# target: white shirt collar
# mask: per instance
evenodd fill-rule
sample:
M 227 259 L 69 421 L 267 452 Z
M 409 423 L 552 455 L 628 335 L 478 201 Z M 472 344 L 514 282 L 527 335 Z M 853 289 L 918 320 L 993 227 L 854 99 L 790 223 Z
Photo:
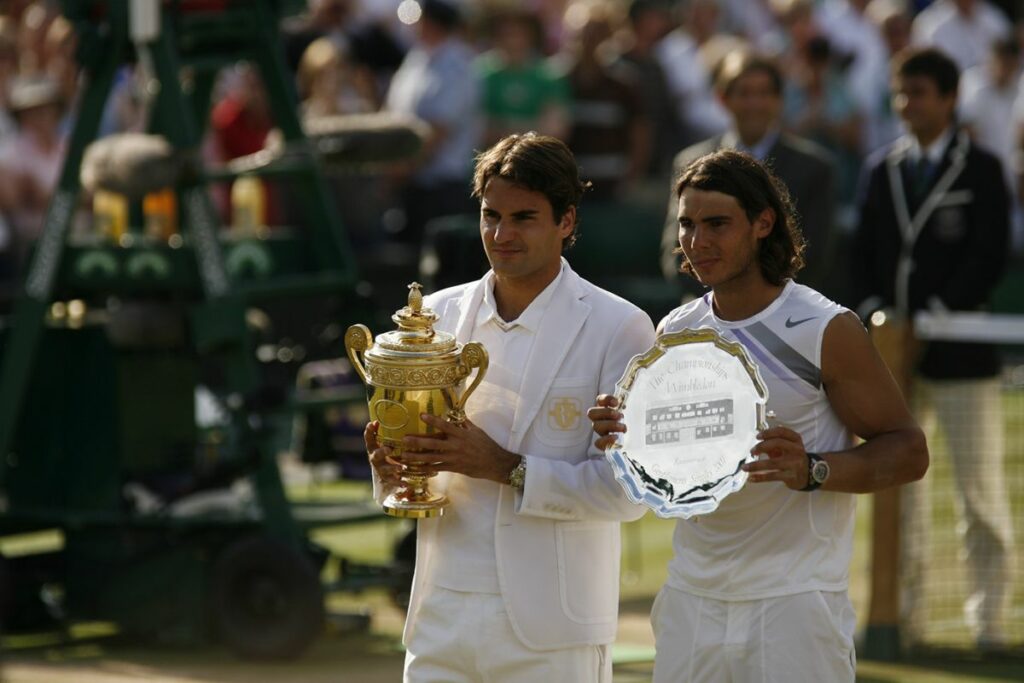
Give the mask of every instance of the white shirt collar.
M 761 139 L 749 147 L 743 143 L 735 129 L 731 129 L 725 133 L 722 139 L 722 146 L 724 147 L 746 152 L 760 161 L 764 161 L 778 140 L 781 133 L 780 129 L 776 126 L 769 129 Z
M 933 164 L 936 165 L 940 163 L 946 150 L 949 146 L 956 132 L 954 126 L 949 126 L 943 133 L 926 148 L 922 149 L 916 137 L 911 136 L 911 143 L 909 151 L 909 156 L 910 160 L 916 162 L 924 156 Z
M 563 257 L 558 274 L 547 287 L 533 299 L 524 311 L 516 320 L 508 322 L 503 320 L 497 312 L 497 306 L 493 291 L 494 285 L 494 271 L 489 271 L 484 279 L 484 286 L 483 299 L 480 305 L 476 321 L 476 325 L 482 325 L 492 320 L 504 331 L 508 331 L 517 327 L 522 327 L 527 331 L 534 332 L 538 329 L 548 303 L 551 299 L 563 278 L 566 267 L 566 262 Z

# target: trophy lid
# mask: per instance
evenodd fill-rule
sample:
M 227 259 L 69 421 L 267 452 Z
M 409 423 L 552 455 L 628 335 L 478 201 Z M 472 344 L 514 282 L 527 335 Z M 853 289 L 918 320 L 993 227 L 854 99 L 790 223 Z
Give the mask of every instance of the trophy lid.
M 441 356 L 458 350 L 454 336 L 446 332 L 433 330 L 433 326 L 439 317 L 433 310 L 423 307 L 423 297 L 420 283 L 413 282 L 408 287 L 410 291 L 407 305 L 395 312 L 391 319 L 397 324 L 398 329 L 378 335 L 371 353 L 379 357 L 392 357 L 409 355 L 424 356 Z

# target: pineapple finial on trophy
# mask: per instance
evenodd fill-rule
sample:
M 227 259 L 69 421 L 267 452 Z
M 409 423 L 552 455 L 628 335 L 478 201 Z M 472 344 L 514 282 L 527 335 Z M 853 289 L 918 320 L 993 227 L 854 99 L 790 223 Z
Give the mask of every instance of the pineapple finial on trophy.
M 399 330 L 407 341 L 418 344 L 429 343 L 434 339 L 434 332 L 432 326 L 438 320 L 438 316 L 429 308 L 424 308 L 424 299 L 419 282 L 413 282 L 407 286 L 409 293 L 406 306 L 400 309 L 392 316 L 392 320 L 398 325 Z
M 414 314 L 421 312 L 423 301 L 423 296 L 421 290 L 421 284 L 414 282 L 408 285 L 410 292 L 408 298 L 408 307 Z

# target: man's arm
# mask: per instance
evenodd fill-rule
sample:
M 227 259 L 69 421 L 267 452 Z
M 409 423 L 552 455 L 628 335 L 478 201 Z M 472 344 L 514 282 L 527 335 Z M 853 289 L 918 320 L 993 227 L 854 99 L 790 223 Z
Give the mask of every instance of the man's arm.
M 897 385 L 875 349 L 865 329 L 853 313 L 834 317 L 826 329 L 822 349 L 822 376 L 831 405 L 843 423 L 865 442 L 848 450 L 820 454 L 830 465 L 830 475 L 821 489 L 852 493 L 868 493 L 920 479 L 928 468 L 929 455 L 924 435 L 911 415 Z M 769 456 L 745 466 L 752 482 L 781 481 L 789 488 L 798 490 L 807 485 L 808 457 L 800 435 L 784 426 L 765 430 L 752 452 Z
M 403 440 L 405 446 L 416 454 L 414 458 L 431 462 L 436 471 L 448 471 L 505 484 L 512 470 L 523 458 L 527 463 L 524 489 L 517 497 L 516 514 L 563 520 L 629 520 L 641 517 L 646 509 L 631 504 L 615 479 L 612 468 L 599 451 L 590 446 L 588 456 L 577 462 L 527 453 L 514 453 L 503 448 L 469 420 L 461 427 L 424 415 L 423 420 L 444 436 L 406 436 Z M 602 362 L 598 384 L 602 391 L 611 390 L 632 356 L 647 350 L 653 344 L 654 332 L 649 317 L 637 309 L 634 314 L 623 319 L 611 339 Z M 379 463 L 391 453 L 386 451 L 377 455 Z M 396 459 L 413 458 L 413 453 L 407 453 Z
M 618 433 L 625 433 L 627 429 L 623 421 L 623 415 L 618 409 L 619 402 L 615 396 L 610 394 L 599 394 L 596 399 L 595 405 L 588 409 L 587 415 L 592 424 L 592 430 L 598 438 L 594 441 L 594 448 L 603 452 L 616 443 Z M 668 317 L 666 316 L 659 323 L 655 331 L 655 337 L 660 336 L 664 331 L 665 324 Z
M 615 477 L 611 466 L 600 449 L 591 444 L 584 459 L 578 462 L 527 455 L 526 480 L 522 495 L 517 497 L 516 514 L 563 520 L 606 520 L 629 521 L 640 518 L 647 509 L 630 502 Z M 600 371 L 599 392 L 611 392 L 632 357 L 648 350 L 654 343 L 654 329 L 649 317 L 638 309 L 631 315 L 623 319 L 607 347 Z

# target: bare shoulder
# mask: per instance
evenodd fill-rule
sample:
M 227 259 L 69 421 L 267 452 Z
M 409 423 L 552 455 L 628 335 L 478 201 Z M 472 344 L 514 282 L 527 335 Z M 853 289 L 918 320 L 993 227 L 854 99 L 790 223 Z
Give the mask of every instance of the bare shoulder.
M 870 342 L 867 332 L 863 324 L 856 314 L 851 311 L 845 311 L 834 316 L 826 326 L 824 342 L 828 344 L 831 337 L 835 342 L 854 341 L 858 340 Z
M 835 377 L 847 371 L 854 370 L 862 364 L 872 362 L 878 358 L 872 341 L 860 319 L 853 312 L 845 312 L 833 317 L 826 327 L 822 342 L 821 370 L 824 378 Z
M 864 439 L 869 439 L 879 434 L 911 429 L 916 437 L 920 432 L 891 373 L 876 350 L 871 338 L 859 319 L 853 313 L 843 313 L 835 317 L 826 328 L 822 348 L 822 379 L 832 407 L 844 424 L 855 434 Z

